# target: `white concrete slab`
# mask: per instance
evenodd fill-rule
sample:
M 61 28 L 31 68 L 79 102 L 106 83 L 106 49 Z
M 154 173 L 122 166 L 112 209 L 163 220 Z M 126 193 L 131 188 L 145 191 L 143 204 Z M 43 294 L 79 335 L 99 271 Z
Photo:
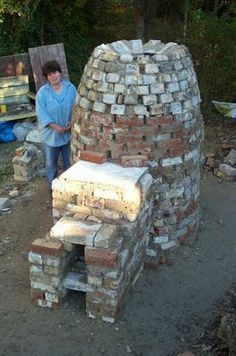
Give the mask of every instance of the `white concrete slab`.
M 130 188 L 136 184 L 144 173 L 147 172 L 147 167 L 123 167 L 110 162 L 106 162 L 102 164 L 98 164 L 85 161 L 79 161 L 76 163 L 59 177 L 59 180 L 66 180 L 76 182 L 84 182 L 107 185 L 112 185 L 116 187 L 123 188 Z

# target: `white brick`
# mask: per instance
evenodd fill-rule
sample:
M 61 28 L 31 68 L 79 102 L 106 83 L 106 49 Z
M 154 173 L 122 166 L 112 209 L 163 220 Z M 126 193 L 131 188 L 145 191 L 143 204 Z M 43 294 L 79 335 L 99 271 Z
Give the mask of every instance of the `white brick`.
M 81 98 L 80 103 L 79 101 L 79 106 L 87 110 L 90 109 L 92 104 L 91 101 L 90 101 L 85 98 Z
M 123 115 L 125 114 L 125 110 L 126 106 L 125 105 L 121 105 L 113 104 L 111 107 L 111 114 Z
M 115 83 L 119 82 L 120 78 L 120 75 L 116 73 L 108 73 L 106 77 L 106 81 L 110 83 Z
M 59 258 L 55 256 L 43 256 L 43 263 L 48 266 L 57 267 L 59 267 L 61 263 L 61 262 L 60 258 Z
M 96 276 L 88 275 L 87 281 L 89 285 L 96 286 L 96 287 L 100 287 L 102 286 L 103 278 L 98 276 Z
M 146 64 L 145 67 L 145 73 L 150 74 L 154 74 L 159 72 L 159 68 L 157 64 L 152 63 L 150 64 Z
M 153 83 L 155 84 L 151 84 L 150 88 L 150 92 L 153 94 L 157 94 L 164 93 L 164 84 L 162 83 Z
M 103 96 L 103 102 L 106 104 L 115 104 L 116 100 L 116 94 L 106 93 L 104 93 Z
M 57 290 L 54 286 L 45 284 L 46 283 L 35 282 L 31 281 L 31 288 L 39 290 L 46 291 L 53 293 L 57 293 Z
M 147 106 L 156 104 L 157 103 L 157 99 L 156 95 L 152 94 L 154 95 L 151 95 L 143 96 L 143 104 Z
M 93 106 L 93 110 L 101 113 L 105 113 L 106 111 L 107 105 L 103 103 L 97 102 L 95 102 Z
M 45 292 L 45 297 L 46 301 L 51 302 L 57 303 L 59 302 L 58 298 L 58 294 L 47 292 Z
M 115 236 L 117 229 L 116 225 L 104 224 L 103 225 L 99 230 L 96 235 L 94 239 L 94 245 L 95 247 L 104 248 L 108 248 L 113 240 L 113 239 Z
M 42 265 L 43 262 L 42 257 L 40 254 L 32 253 L 34 252 L 29 252 L 28 257 L 29 262 L 36 264 Z
M 66 289 L 70 289 L 84 292 L 86 293 L 94 291 L 93 290 L 92 286 L 87 283 L 87 278 L 84 274 L 74 273 L 76 272 L 70 272 L 64 279 L 63 281 L 63 285 Z
M 120 57 L 120 61 L 123 63 L 132 63 L 133 59 L 133 56 L 130 54 L 122 54 Z
M 144 85 L 148 85 L 156 83 L 157 79 L 156 76 L 152 75 L 145 74 L 141 77 L 143 78 L 143 83 Z
M 146 106 L 142 105 L 136 105 L 138 106 L 134 106 L 134 113 L 137 115 L 146 115 L 147 111 L 147 110 Z
M 126 87 L 124 86 L 126 85 L 120 84 L 115 84 L 114 91 L 116 93 L 124 93 Z
M 173 158 L 163 159 L 161 164 L 163 167 L 168 166 L 177 165 L 183 163 L 182 158 L 180 157 L 177 157 Z

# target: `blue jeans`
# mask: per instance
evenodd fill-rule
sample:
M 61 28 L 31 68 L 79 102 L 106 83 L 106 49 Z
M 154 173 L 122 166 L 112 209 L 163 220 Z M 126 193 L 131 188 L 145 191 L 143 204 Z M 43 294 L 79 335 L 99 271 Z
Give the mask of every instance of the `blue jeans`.
M 58 147 L 54 147 L 44 144 L 44 150 L 46 161 L 46 171 L 48 183 L 49 188 L 51 189 L 53 179 L 57 178 L 58 172 L 58 161 L 60 153 L 61 153 L 63 162 L 63 167 L 64 171 L 68 169 L 70 166 L 70 141 L 68 144 Z

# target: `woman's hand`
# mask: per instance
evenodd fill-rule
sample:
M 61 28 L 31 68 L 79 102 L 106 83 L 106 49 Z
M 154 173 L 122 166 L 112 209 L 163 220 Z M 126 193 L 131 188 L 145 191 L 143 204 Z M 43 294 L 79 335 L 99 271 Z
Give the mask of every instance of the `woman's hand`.
M 50 123 L 49 126 L 55 131 L 60 134 L 64 134 L 68 129 L 59 125 L 52 123 Z
M 70 123 L 69 121 L 66 127 L 66 129 L 68 132 L 71 128 L 72 124 L 71 120 Z

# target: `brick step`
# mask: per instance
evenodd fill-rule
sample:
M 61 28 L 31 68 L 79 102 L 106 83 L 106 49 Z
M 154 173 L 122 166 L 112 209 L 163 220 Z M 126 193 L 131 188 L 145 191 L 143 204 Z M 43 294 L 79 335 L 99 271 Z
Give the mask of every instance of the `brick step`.
M 91 286 L 87 283 L 87 275 L 85 274 L 73 272 L 69 272 L 63 280 L 63 285 L 66 289 L 73 290 L 74 290 L 87 293 L 88 292 L 92 292 L 93 290 Z
M 79 220 L 71 217 L 62 217 L 51 229 L 49 235 L 50 239 L 58 240 L 63 242 L 86 246 L 92 246 L 100 248 L 108 248 L 116 235 L 116 226 L 108 224 L 100 223 L 94 223 L 86 221 Z

